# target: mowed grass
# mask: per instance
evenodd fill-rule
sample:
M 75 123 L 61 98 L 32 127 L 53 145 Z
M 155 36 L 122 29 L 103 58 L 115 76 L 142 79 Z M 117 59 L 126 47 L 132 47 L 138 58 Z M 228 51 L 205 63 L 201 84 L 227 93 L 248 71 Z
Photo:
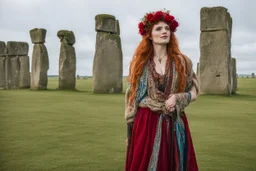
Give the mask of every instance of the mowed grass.
M 83 79 L 77 80 L 77 87 L 78 91 L 60 91 L 56 90 L 58 83 L 57 78 L 49 78 L 49 90 L 45 91 L 17 90 L 0 90 L 0 171 L 42 171 L 46 170 L 61 171 L 123 171 L 124 169 L 126 150 L 125 140 L 126 136 L 126 124 L 124 118 L 124 93 L 120 94 L 92 94 L 92 79 L 85 80 Z M 226 96 L 201 95 L 198 99 L 187 108 L 186 112 L 188 117 L 199 168 L 202 171 L 249 171 L 256 170 L 256 79 L 238 79 L 238 94 L 230 97 Z M 124 82 L 124 89 L 126 85 Z

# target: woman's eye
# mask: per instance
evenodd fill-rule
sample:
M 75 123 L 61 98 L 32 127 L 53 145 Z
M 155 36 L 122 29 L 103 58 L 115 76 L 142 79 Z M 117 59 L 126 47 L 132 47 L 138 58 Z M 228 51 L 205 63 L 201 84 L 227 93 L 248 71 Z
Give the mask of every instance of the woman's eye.
M 157 30 L 158 31 L 159 31 L 163 28 L 159 27 L 155 29 Z

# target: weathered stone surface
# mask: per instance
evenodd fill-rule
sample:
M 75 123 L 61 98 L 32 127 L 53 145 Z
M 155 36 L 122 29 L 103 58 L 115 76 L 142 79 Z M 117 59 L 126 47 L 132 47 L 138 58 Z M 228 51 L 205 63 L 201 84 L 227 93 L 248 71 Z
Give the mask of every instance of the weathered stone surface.
M 28 43 L 24 42 L 18 42 L 12 41 L 8 41 L 7 44 L 7 53 L 9 56 L 16 55 L 28 55 L 29 46 Z
M 5 58 L 7 59 L 7 65 L 6 63 L 7 71 L 7 87 L 5 88 L 11 89 L 15 89 L 19 88 L 19 86 L 20 66 L 19 58 L 17 57 L 9 57 Z
M 236 94 L 237 88 L 237 79 L 236 64 L 236 59 L 234 58 L 233 57 L 231 61 L 232 67 L 232 94 Z
M 57 35 L 60 39 L 61 43 L 63 41 L 68 44 L 71 45 L 75 44 L 75 36 L 73 32 L 74 31 L 63 30 L 59 30 L 61 31 L 58 31 Z
M 47 33 L 46 29 L 40 28 L 35 28 L 31 30 L 30 31 L 30 35 L 32 42 L 32 43 L 36 44 L 37 43 L 45 43 L 46 31 Z
M 0 58 L 2 56 L 6 56 L 6 51 L 7 51 L 5 42 L 1 41 L 0 42 Z
M 96 41 L 96 50 L 94 58 L 93 67 L 93 91 L 96 93 L 118 93 L 122 92 L 122 74 L 123 74 L 121 41 L 119 36 L 115 34 L 110 34 L 102 32 L 98 32 L 97 34 Z
M 199 76 L 200 64 L 201 63 L 197 63 L 197 74 L 196 72 L 197 76 Z
M 48 80 L 47 73 L 49 68 L 49 64 L 48 53 L 46 48 L 44 44 L 35 44 L 34 46 L 32 58 L 32 64 L 31 81 L 30 88 L 33 90 L 42 90 L 47 89 Z
M 75 48 L 72 46 L 64 42 L 62 42 L 61 45 L 59 61 L 59 89 L 75 89 L 76 83 L 76 59 Z
M 255 78 L 255 73 L 252 73 L 251 78 Z
M 106 14 L 98 14 L 100 15 L 96 15 L 95 18 L 96 23 L 95 24 L 95 30 L 98 32 L 103 32 L 112 33 L 116 33 L 114 34 L 118 33 L 118 30 L 116 20 L 114 16 Z
M 228 14 L 227 12 L 227 21 L 228 19 L 227 23 L 228 27 L 227 25 L 229 36 L 230 40 L 232 36 L 232 27 L 233 23 L 232 19 L 229 12 Z
M 27 56 L 19 56 L 20 68 L 20 73 L 19 84 L 19 88 L 29 88 L 30 86 L 30 79 L 29 64 L 29 57 Z
M 116 26 L 117 34 L 120 35 L 120 29 L 119 20 L 116 20 Z
M 6 84 L 6 80 L 5 82 L 6 78 L 5 73 L 6 73 L 5 68 L 6 70 L 5 65 L 6 57 L 0 57 L 0 87 L 1 89 L 5 88 Z
M 225 30 L 230 30 L 230 29 L 232 26 L 232 20 L 229 13 L 228 13 L 226 8 L 222 7 L 213 7 L 207 8 L 209 7 L 203 7 L 205 8 L 201 8 L 200 14 L 201 18 L 201 23 L 200 27 L 201 31 L 206 31 Z M 231 19 L 231 23 L 230 22 Z M 231 26 L 229 25 L 231 24 Z
M 227 31 L 219 31 L 215 32 L 201 32 L 200 39 L 200 76 L 200 89 L 201 93 L 214 94 L 226 94 L 230 95 L 232 90 L 231 83 L 231 70 L 230 72 L 231 67 L 230 40 Z

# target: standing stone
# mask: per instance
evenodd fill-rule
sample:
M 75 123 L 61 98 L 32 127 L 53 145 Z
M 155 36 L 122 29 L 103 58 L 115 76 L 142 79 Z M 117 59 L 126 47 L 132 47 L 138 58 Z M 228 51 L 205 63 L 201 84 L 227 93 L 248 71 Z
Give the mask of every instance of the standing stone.
M 4 84 L 5 85 L 5 89 L 15 89 L 20 88 L 20 82 L 22 83 L 21 86 L 23 88 L 29 87 L 29 82 L 24 82 L 23 80 L 29 79 L 29 75 L 24 75 L 25 71 L 29 72 L 29 58 L 26 65 L 22 63 L 22 65 L 21 66 L 21 61 L 23 62 L 23 60 L 20 60 L 21 55 L 22 56 L 26 56 L 28 58 L 28 53 L 29 47 L 28 43 L 24 42 L 8 41 L 4 51 L 5 54 L 5 58 L 1 60 L 1 70 L 4 72 L 0 74 L 0 78 L 4 79 L 5 80 L 0 82 L 2 88 Z M 3 52 L 1 49 L 0 52 L 1 56 L 3 56 Z M 1 44 L 0 46 L 3 47 Z M 22 85 L 25 84 L 27 85 Z
M 229 14 L 227 9 L 223 7 L 219 6 L 220 7 L 213 7 L 207 8 L 209 7 L 203 7 L 200 12 L 201 17 L 200 30 L 203 31 L 211 31 L 226 30 L 229 32 L 231 32 L 232 24 L 232 22 L 230 23 L 232 20 L 230 14 Z
M 0 42 L 0 57 L 5 57 L 7 52 L 6 46 L 5 42 L 1 41 Z
M 33 90 L 43 90 L 47 89 L 48 80 L 48 76 L 47 74 L 49 67 L 49 62 L 47 49 L 43 43 L 41 42 L 45 42 L 45 38 L 46 30 L 44 29 L 33 29 L 31 30 L 30 31 L 30 36 L 33 44 L 35 42 L 33 50 L 32 59 L 32 63 L 31 80 L 30 78 L 31 82 L 30 88 Z
M 19 56 L 20 70 L 19 86 L 19 88 L 30 88 L 30 79 L 29 64 L 29 57 L 27 56 Z
M 24 55 L 28 55 L 29 46 L 28 43 L 24 42 L 18 42 L 12 41 L 8 41 L 7 44 L 7 55 L 10 56 Z
M 253 73 L 252 72 L 251 78 L 255 78 L 255 74 Z
M 15 89 L 19 88 L 20 69 L 20 65 L 19 58 L 18 56 L 14 57 L 9 57 L 8 55 L 6 63 L 7 61 L 6 67 L 8 75 L 7 76 L 7 87 L 5 88 L 11 89 Z
M 40 28 L 41 29 L 35 28 L 31 30 L 30 29 L 30 33 L 31 39 L 33 44 L 41 43 L 45 43 L 46 32 L 48 32 L 44 29 Z
M 6 70 L 5 66 L 6 56 L 6 46 L 5 42 L 1 41 L 0 42 L 0 89 L 4 89 L 6 85 L 6 77 L 5 73 L 6 74 L 5 70 Z
M 6 58 L 5 57 L 1 57 L 0 55 L 0 89 L 4 89 L 6 84 L 6 80 L 5 82 L 6 79 L 5 74 L 5 62 Z
M 47 72 L 49 68 L 49 64 L 48 53 L 46 48 L 44 44 L 35 44 L 34 47 L 32 57 L 32 63 L 31 82 L 31 89 L 34 90 L 43 90 L 47 89 L 48 79 L 48 77 Z
M 123 72 L 121 40 L 119 34 L 120 33 L 119 29 L 119 25 L 114 16 L 102 14 L 95 17 L 96 23 L 96 29 L 97 33 L 96 40 L 96 48 L 93 65 L 93 91 L 96 93 L 122 93 L 122 76 Z
M 232 94 L 236 94 L 237 88 L 237 78 L 236 63 L 236 59 L 234 58 L 232 58 L 232 63 L 231 61 L 232 65 L 232 79 L 233 77 L 232 81 L 233 79 L 232 93 Z
M 95 31 L 98 32 L 104 32 L 108 33 L 117 34 L 119 29 L 119 33 L 120 32 L 119 23 L 120 22 L 116 21 L 115 17 L 111 15 L 105 14 L 100 14 L 95 16 Z
M 76 56 L 75 49 L 72 45 L 76 44 L 75 43 L 75 36 L 73 32 L 72 31 L 64 30 L 60 30 L 57 34 L 57 35 L 60 39 L 61 43 L 60 53 L 59 60 L 59 89 L 75 89 L 76 83 Z
M 206 94 L 225 94 L 230 95 L 232 91 L 232 80 L 231 49 L 231 27 L 232 23 L 230 23 L 232 20 L 226 8 L 220 7 L 215 7 L 211 8 L 201 8 L 201 24 L 200 47 L 200 72 L 199 70 L 200 89 L 201 93 Z
M 229 39 L 226 31 L 219 31 L 217 32 L 202 32 L 200 39 L 200 50 L 201 54 L 200 61 L 200 73 L 199 71 L 200 79 L 200 92 L 208 94 L 231 94 L 231 85 L 230 64 L 231 60 L 230 59 L 230 54 L 228 49 L 230 45 Z

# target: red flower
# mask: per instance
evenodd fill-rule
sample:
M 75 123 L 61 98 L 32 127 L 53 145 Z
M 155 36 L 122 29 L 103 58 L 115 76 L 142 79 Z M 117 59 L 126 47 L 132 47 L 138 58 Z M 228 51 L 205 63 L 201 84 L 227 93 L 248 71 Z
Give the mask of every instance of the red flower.
M 139 32 L 142 36 L 146 34 L 146 31 L 143 29 L 139 29 Z
M 144 29 L 144 23 L 142 22 L 140 22 L 138 26 L 139 29 Z
M 170 24 L 171 22 L 172 24 L 172 20 L 174 19 L 174 17 L 168 14 L 166 14 L 164 18 L 164 20 L 165 22 Z
M 145 26 L 143 22 L 140 22 L 138 26 L 140 34 L 143 35 L 146 33 L 145 28 L 144 30 Z
M 153 21 L 158 21 L 163 19 L 163 12 L 161 11 L 157 11 L 154 15 L 153 19 L 155 20 Z
M 171 27 L 171 31 L 174 32 L 176 31 L 176 29 L 178 26 L 179 25 L 177 21 L 175 20 L 173 20 L 170 26 Z
M 175 32 L 179 24 L 178 23 L 174 18 L 173 16 L 169 14 L 169 11 L 165 12 L 161 11 L 155 11 L 157 12 L 146 13 L 146 14 L 140 23 L 138 24 L 139 32 L 142 36 L 146 34 L 148 28 L 152 27 L 152 25 L 159 21 L 163 21 L 169 25 L 171 31 L 174 32 Z
M 154 15 L 151 13 L 150 13 L 146 15 L 146 20 L 149 22 L 153 22 L 154 20 Z

